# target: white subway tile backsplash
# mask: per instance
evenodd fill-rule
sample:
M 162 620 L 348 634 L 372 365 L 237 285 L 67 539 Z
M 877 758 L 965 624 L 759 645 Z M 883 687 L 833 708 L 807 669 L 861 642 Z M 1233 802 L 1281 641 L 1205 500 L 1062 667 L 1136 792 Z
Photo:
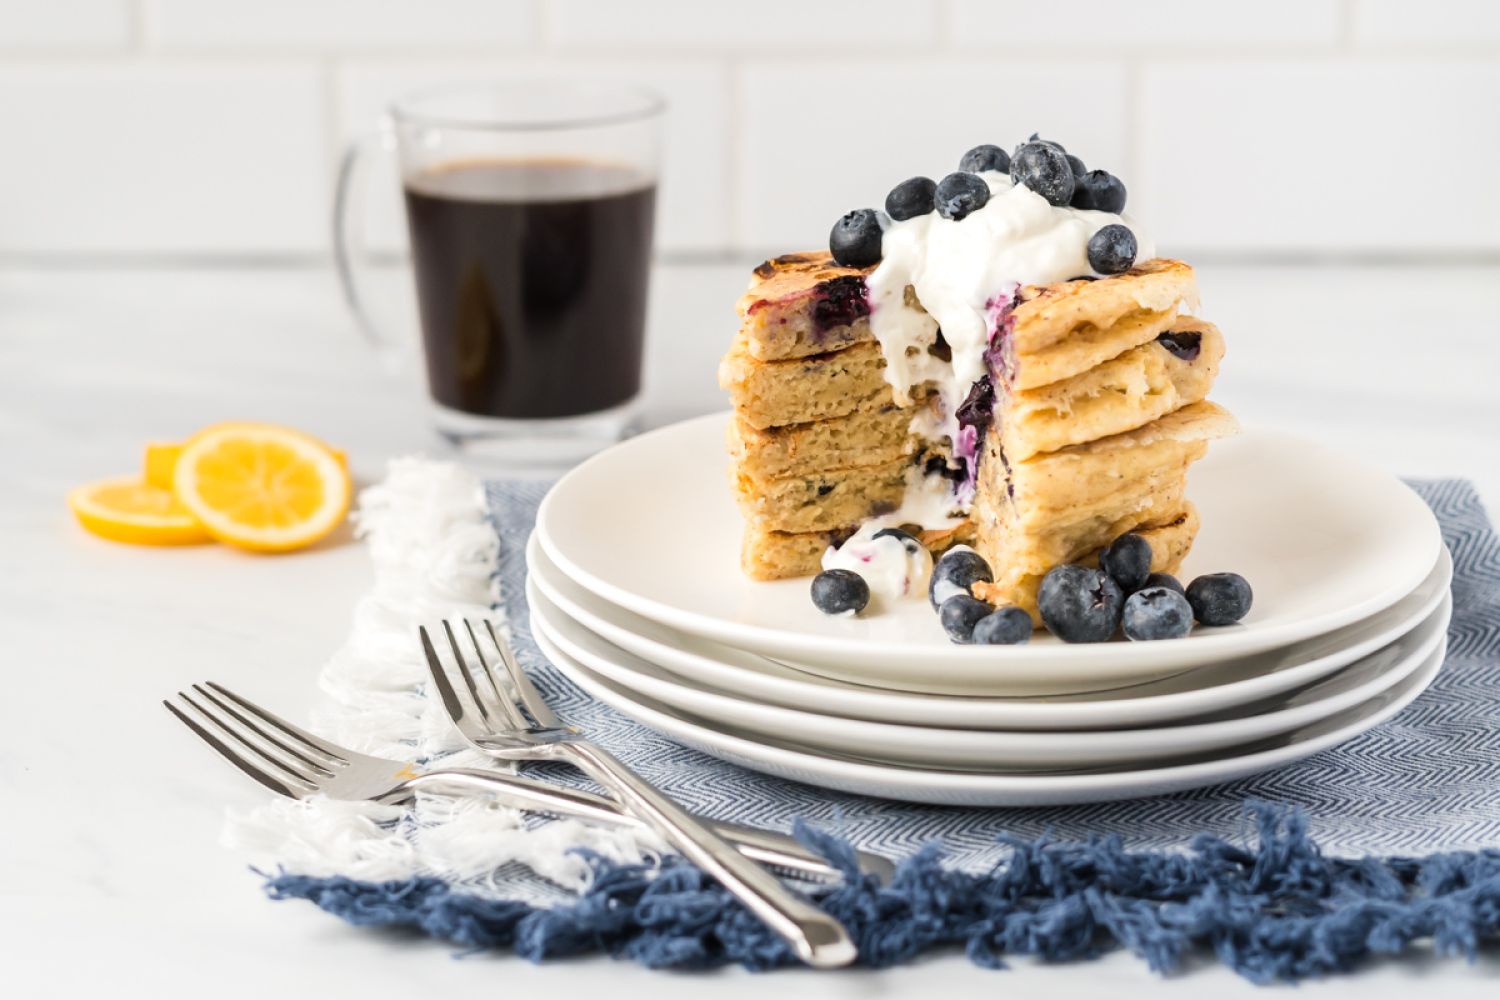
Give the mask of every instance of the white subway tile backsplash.
M 149 41 L 165 47 L 178 46 L 327 48 L 335 51 L 370 47 L 407 48 L 449 45 L 460 47 L 489 46 L 520 48 L 534 41 L 535 18 L 532 0 L 281 0 L 146 0 Z
M 131 40 L 131 0 L 0 0 L 0 50 L 46 51 L 85 48 L 124 48 Z
M 1034 131 L 1062 142 L 1090 166 L 1125 172 L 1126 140 L 1126 76 L 1124 67 L 1104 60 L 1051 63 L 954 61 L 908 64 L 874 61 L 866 63 L 751 64 L 740 76 L 741 131 L 737 156 L 739 244 L 759 252 L 800 250 L 826 245 L 828 229 L 841 214 L 855 207 L 881 206 L 890 187 L 919 173 L 938 179 L 954 169 L 963 151 L 986 141 L 1009 148 Z
M 1464 45 L 1500 45 L 1500 4 L 1490 0 L 1424 0 L 1417 6 L 1410 0 L 1358 0 L 1355 10 L 1355 37 L 1357 42 L 1393 46 L 1436 43 L 1454 43 Z
M 670 251 L 720 250 L 729 246 L 729 203 L 730 95 L 728 71 L 712 62 L 608 62 L 595 59 L 584 62 L 554 62 L 538 64 L 460 62 L 350 65 L 340 73 L 342 131 L 347 137 L 372 128 L 392 98 L 439 84 L 504 80 L 518 77 L 637 84 L 654 90 L 666 99 L 665 146 L 658 206 L 657 248 Z M 395 168 L 389 162 L 381 175 L 373 178 L 368 226 L 372 247 L 388 249 L 404 246 L 404 228 Z
M 1340 0 L 1256 0 L 1252 2 L 1210 2 L 1206 0 L 1069 0 L 1064 4 L 1041 3 L 1036 0 L 954 0 L 949 34 L 958 43 L 1021 49 L 1038 46 L 1063 48 L 1090 47 L 1118 50 L 1123 47 L 1164 47 L 1188 45 L 1331 45 L 1340 39 Z
M 1500 249 L 1500 187 L 1485 182 L 1474 171 L 1500 159 L 1500 116 L 1475 112 L 1500 94 L 1500 63 L 1490 59 L 1409 61 L 1203 62 L 1149 67 L 1143 79 L 1139 166 L 1133 197 L 1163 247 L 1257 252 L 1340 251 L 1404 253 L 1447 250 Z
M 696 50 L 700 47 L 760 50 L 769 53 L 813 48 L 834 54 L 859 45 L 919 46 L 931 41 L 936 33 L 938 4 L 927 0 L 761 0 L 749 4 L 714 2 L 710 0 L 547 0 L 548 40 L 562 46 L 628 46 Z
M 308 252 L 326 245 L 326 193 L 328 175 L 318 73 L 308 67 L 162 67 L 49 64 L 0 67 L 0 135 L 5 136 L 4 182 L 0 190 L 0 251 L 85 252 L 95 253 Z

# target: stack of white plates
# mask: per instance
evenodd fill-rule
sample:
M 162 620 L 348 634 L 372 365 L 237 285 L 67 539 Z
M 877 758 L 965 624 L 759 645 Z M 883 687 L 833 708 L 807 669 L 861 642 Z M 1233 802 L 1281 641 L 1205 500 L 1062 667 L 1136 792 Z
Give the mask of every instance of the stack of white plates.
M 1216 445 L 1189 480 L 1204 526 L 1181 577 L 1232 570 L 1252 581 L 1255 605 L 1243 623 L 1168 641 L 1068 646 L 1041 632 L 1023 647 L 950 645 L 924 598 L 854 619 L 824 616 L 810 604 L 807 579 L 766 583 L 747 580 L 737 567 L 741 522 L 725 482 L 722 415 L 682 423 L 626 442 L 592 459 L 561 480 L 544 500 L 527 553 L 533 633 L 556 666 L 588 693 L 659 733 L 734 763 L 829 788 L 914 801 L 979 805 L 1040 805 L 1117 799 L 1213 784 L 1278 767 L 1348 739 L 1396 714 L 1430 683 L 1443 663 L 1452 566 L 1431 511 L 1410 489 L 1385 473 L 1291 435 L 1253 431 Z

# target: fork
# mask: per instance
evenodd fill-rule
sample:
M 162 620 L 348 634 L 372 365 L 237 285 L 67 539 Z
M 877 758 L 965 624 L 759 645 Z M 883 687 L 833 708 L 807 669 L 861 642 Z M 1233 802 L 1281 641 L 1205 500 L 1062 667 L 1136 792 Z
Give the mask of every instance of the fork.
M 463 623 L 479 666 L 470 664 L 448 620 L 442 626 L 469 698 L 467 706 L 450 680 L 425 625 L 418 630 L 435 688 L 463 739 L 496 758 L 516 761 L 561 760 L 581 769 L 619 799 L 626 810 L 645 822 L 689 860 L 725 886 L 750 911 L 787 942 L 804 962 L 816 968 L 831 968 L 850 964 L 858 952 L 841 923 L 792 893 L 766 871 L 741 856 L 715 832 L 629 769 L 623 762 L 557 718 L 523 671 L 506 641 L 488 620 L 481 621 L 504 671 L 501 678 L 487 656 L 470 620 Z
M 418 790 L 482 792 L 515 808 L 640 829 L 646 825 L 604 796 L 498 772 L 456 768 L 418 769 L 410 763 L 359 753 L 307 732 L 221 685 L 208 681 L 176 695 L 191 710 L 189 714 L 170 701 L 162 702 L 170 712 L 223 757 L 261 785 L 277 794 L 298 799 L 316 795 L 345 800 L 365 800 L 391 804 L 410 800 Z M 754 828 L 726 824 L 717 827 L 747 857 L 799 876 L 825 881 L 839 878 L 839 872 L 790 837 Z M 877 876 L 887 879 L 893 868 L 885 858 L 860 855 Z

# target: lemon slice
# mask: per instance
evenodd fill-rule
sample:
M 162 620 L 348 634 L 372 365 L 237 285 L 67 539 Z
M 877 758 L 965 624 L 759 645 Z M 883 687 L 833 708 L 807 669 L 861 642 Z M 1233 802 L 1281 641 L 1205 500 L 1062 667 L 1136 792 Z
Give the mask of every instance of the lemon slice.
M 173 489 L 174 468 L 183 446 L 179 443 L 165 442 L 151 442 L 146 445 L 143 464 L 143 475 L 147 484 L 169 491 Z
M 126 543 L 159 546 L 195 544 L 210 541 L 210 535 L 186 507 L 179 503 L 170 491 L 153 486 L 133 477 L 96 482 L 77 488 L 68 494 L 67 503 L 84 528 L 99 537 Z
M 345 520 L 352 493 L 350 478 L 338 454 L 317 439 L 293 429 L 272 424 L 243 422 L 219 424 L 199 432 L 184 444 L 173 466 L 173 489 L 177 498 L 217 541 L 253 551 L 280 552 L 306 547 L 327 536 Z

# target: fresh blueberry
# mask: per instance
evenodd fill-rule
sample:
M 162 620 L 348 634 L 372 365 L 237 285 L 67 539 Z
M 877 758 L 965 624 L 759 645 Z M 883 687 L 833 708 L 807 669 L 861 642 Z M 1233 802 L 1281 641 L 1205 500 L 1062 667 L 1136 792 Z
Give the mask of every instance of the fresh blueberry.
M 1075 189 L 1071 204 L 1075 208 L 1096 210 L 1118 214 L 1123 211 L 1126 201 L 1126 187 L 1118 178 L 1104 170 L 1096 170 L 1075 175 Z
M 915 553 L 923 548 L 921 541 L 906 531 L 894 527 L 882 529 L 876 532 L 872 538 L 891 537 L 897 539 L 908 553 Z
M 1008 172 L 1011 157 L 1000 147 L 984 143 L 969 150 L 961 158 L 958 165 L 958 171 L 973 173 L 988 171 Z
M 933 210 L 936 184 L 931 178 L 916 176 L 902 182 L 892 189 L 887 196 L 885 203 L 885 209 L 890 218 L 897 221 L 902 221 L 928 214 Z
M 1075 564 L 1066 564 L 1052 568 L 1043 579 L 1038 596 L 1039 609 L 1044 623 L 1053 634 L 1067 643 L 1105 642 L 1112 638 L 1120 623 L 1124 596 L 1119 586 L 1103 571 Z
M 1031 141 L 1018 148 L 1010 163 L 1010 176 L 1015 183 L 1026 187 L 1039 194 L 1054 206 L 1067 206 L 1073 197 L 1075 185 L 1072 169 L 1062 148 L 1043 141 Z
M 1166 350 L 1181 360 L 1191 362 L 1197 358 L 1201 350 L 1202 333 L 1195 331 L 1185 331 L 1177 332 L 1169 331 L 1158 335 L 1156 339 Z
M 974 632 L 976 625 L 994 611 L 993 606 L 966 594 L 958 594 L 944 601 L 939 611 L 940 622 L 951 641 L 958 644 L 968 644 L 975 641 Z
M 865 608 L 870 598 L 870 590 L 865 580 L 855 572 L 845 569 L 833 569 L 821 572 L 814 577 L 810 589 L 813 603 L 821 611 L 829 615 L 856 615 Z
M 961 594 L 971 595 L 972 584 L 981 581 L 992 582 L 994 578 L 992 570 L 984 558 L 972 549 L 962 546 L 947 550 L 937 561 L 931 575 L 929 585 L 929 599 L 933 609 L 938 609 L 951 597 Z
M 1243 577 L 1234 573 L 1217 573 L 1197 577 L 1186 587 L 1186 597 L 1194 615 L 1202 625 L 1215 626 L 1232 624 L 1242 619 L 1250 610 L 1253 598 L 1251 587 Z
M 943 218 L 958 221 L 984 206 L 988 201 L 990 192 L 987 183 L 975 173 L 956 172 L 946 176 L 936 185 L 935 202 L 937 211 Z
M 1121 536 L 1101 552 L 1099 559 L 1100 568 L 1110 575 L 1127 595 L 1143 587 L 1149 575 L 1153 556 L 1150 544 L 1141 536 L 1133 533 Z
M 1125 600 L 1122 616 L 1123 631 L 1127 639 L 1137 641 L 1179 638 L 1188 634 L 1192 627 L 1193 611 L 1186 597 L 1180 593 L 1167 587 L 1147 587 L 1131 595 Z
M 1067 160 L 1075 178 L 1075 183 L 1088 171 L 1082 159 L 1073 154 L 1064 154 Z
M 1111 224 L 1103 227 L 1090 238 L 1087 245 L 1087 256 L 1090 267 L 1100 274 L 1109 275 L 1122 273 L 1130 269 L 1134 263 L 1138 249 L 1136 238 L 1130 229 L 1121 224 Z
M 1173 574 L 1154 572 L 1147 577 L 1141 589 L 1156 587 L 1162 587 L 1185 595 L 1185 589 L 1178 579 Z
M 1043 139 L 1035 132 L 1031 134 L 1026 143 L 1022 143 L 1016 147 L 1018 151 L 1023 146 L 1029 143 L 1039 143 L 1054 148 L 1059 152 L 1065 154 L 1066 150 L 1063 145 L 1055 141 Z
M 829 245 L 833 257 L 837 263 L 849 267 L 864 268 L 878 263 L 882 259 L 883 214 L 873 209 L 859 209 L 845 214 L 835 224 L 830 232 Z
M 972 640 L 974 644 L 985 645 L 1010 645 L 1027 643 L 1032 635 L 1033 628 L 1030 615 L 1020 608 L 1013 606 L 1006 606 L 999 608 L 979 621 L 972 629 Z

